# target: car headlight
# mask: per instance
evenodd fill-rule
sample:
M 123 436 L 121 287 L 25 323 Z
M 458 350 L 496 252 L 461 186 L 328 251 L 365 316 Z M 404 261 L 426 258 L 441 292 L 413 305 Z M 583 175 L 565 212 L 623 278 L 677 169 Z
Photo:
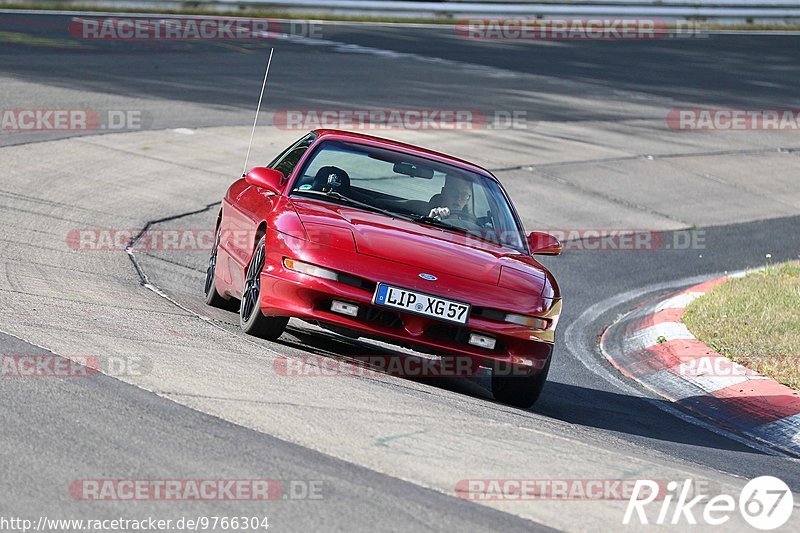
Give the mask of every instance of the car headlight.
M 510 323 L 528 327 L 535 330 L 546 330 L 549 325 L 549 321 L 541 318 L 517 314 L 510 313 L 505 315 L 504 321 Z
M 284 258 L 283 263 L 286 268 L 294 271 L 312 276 L 334 281 L 338 281 L 338 276 L 337 272 L 324 268 L 308 263 L 288 258 Z

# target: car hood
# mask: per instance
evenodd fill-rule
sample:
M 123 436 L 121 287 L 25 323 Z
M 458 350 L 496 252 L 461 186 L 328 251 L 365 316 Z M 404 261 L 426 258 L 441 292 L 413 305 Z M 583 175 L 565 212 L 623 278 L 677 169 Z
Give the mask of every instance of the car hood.
M 420 273 L 445 274 L 493 285 L 499 285 L 502 268 L 511 268 L 525 273 L 532 286 L 526 287 L 526 291 L 541 294 L 545 280 L 545 274 L 542 268 L 528 256 L 512 249 L 499 246 L 465 235 L 400 219 L 396 219 L 347 206 L 294 197 L 293 202 L 303 224 L 321 224 L 349 229 L 353 234 L 357 253 L 420 268 Z

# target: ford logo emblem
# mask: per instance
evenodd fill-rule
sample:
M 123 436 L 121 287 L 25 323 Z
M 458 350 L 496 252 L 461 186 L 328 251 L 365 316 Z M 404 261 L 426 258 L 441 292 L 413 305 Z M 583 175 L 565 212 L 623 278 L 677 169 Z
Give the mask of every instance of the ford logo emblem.
M 421 278 L 428 281 L 435 281 L 439 278 L 431 274 L 425 273 L 420 273 L 419 276 Z

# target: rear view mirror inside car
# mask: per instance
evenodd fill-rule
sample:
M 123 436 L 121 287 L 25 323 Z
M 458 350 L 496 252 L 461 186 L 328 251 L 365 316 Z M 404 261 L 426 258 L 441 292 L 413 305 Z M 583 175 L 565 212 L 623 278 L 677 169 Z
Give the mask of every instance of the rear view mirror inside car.
M 402 162 L 394 163 L 393 170 L 395 173 L 415 177 L 426 179 L 432 179 L 434 174 L 433 168 L 419 167 L 410 163 Z

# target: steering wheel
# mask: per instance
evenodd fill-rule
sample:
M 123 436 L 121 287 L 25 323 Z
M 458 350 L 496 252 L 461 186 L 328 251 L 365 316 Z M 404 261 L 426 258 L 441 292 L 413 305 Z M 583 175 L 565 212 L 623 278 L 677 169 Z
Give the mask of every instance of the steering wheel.
M 467 230 L 480 230 L 482 229 L 474 215 L 466 211 L 460 210 L 450 210 L 450 215 L 444 219 L 447 224 Z

